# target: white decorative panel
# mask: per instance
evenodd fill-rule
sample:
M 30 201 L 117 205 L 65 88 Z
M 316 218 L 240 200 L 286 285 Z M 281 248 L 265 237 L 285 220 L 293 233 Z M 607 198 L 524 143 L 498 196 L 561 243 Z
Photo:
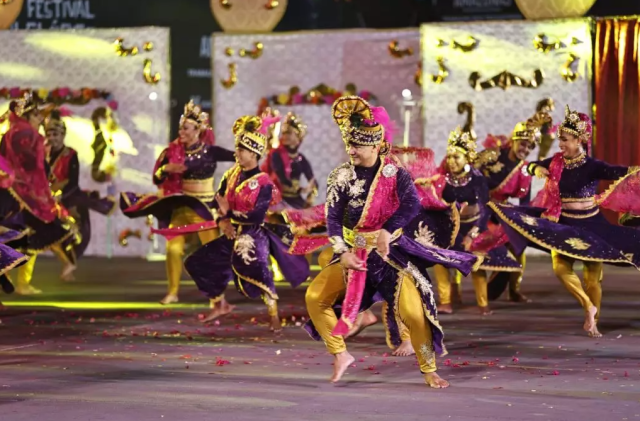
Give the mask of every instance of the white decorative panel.
M 359 90 L 369 91 L 378 98 L 377 104 L 386 107 L 392 119 L 396 120 L 401 130 L 400 109 L 403 89 L 411 89 L 416 97 L 420 98 L 420 88 L 414 83 L 414 75 L 419 65 L 419 30 L 382 31 L 362 30 L 307 32 L 275 34 L 245 35 L 214 34 L 212 43 L 214 78 L 214 126 L 217 142 L 221 146 L 233 148 L 233 139 L 231 128 L 235 119 L 243 115 L 256 113 L 261 98 L 288 92 L 293 85 L 305 92 L 320 84 L 342 91 L 348 83 L 354 83 Z M 332 122 L 330 105 L 275 106 L 282 113 L 292 111 L 300 115 L 310 128 L 300 151 L 311 161 L 317 180 L 323 185 L 329 172 L 347 159 L 337 126 Z M 256 59 L 238 56 L 239 48 L 251 49 L 256 41 L 264 45 L 263 55 Z M 417 112 L 416 120 L 411 123 L 410 140 L 416 145 L 420 144 L 422 136 L 422 125 Z M 237 83 L 229 89 L 222 86 L 221 80 L 229 76 L 229 63 L 237 63 Z M 400 49 L 412 48 L 413 54 L 398 58 L 392 56 L 389 51 L 389 43 L 397 39 Z M 324 200 L 325 189 L 322 185 L 319 200 Z M 224 51 L 229 47 L 235 53 L 230 57 Z M 402 143 L 402 130 L 394 141 Z
M 112 187 L 117 191 L 154 192 L 155 188 L 151 182 L 151 174 L 158 148 L 165 147 L 169 139 L 168 119 L 170 102 L 169 29 L 150 28 L 90 29 L 63 31 L 0 31 L 0 55 L 3 59 L 0 65 L 1 86 L 51 90 L 57 88 L 81 89 L 86 88 L 109 91 L 118 103 L 117 119 L 121 127 L 114 143 L 119 153 L 118 172 Z M 92 213 L 92 240 L 87 251 L 88 255 L 146 256 L 151 244 L 146 238 L 147 228 L 144 220 L 128 220 L 117 210 L 109 220 L 101 215 Z M 91 146 L 94 139 L 94 128 L 89 118 L 95 108 L 106 105 L 106 101 L 94 100 L 83 106 L 64 105 L 75 114 L 66 121 L 68 128 L 66 143 L 78 151 L 81 164 L 80 186 L 84 189 L 97 190 L 106 195 L 108 185 L 95 183 L 91 178 L 90 167 L 93 157 Z M 126 249 L 118 244 L 118 233 L 126 228 L 142 230 L 143 240 L 131 238 Z M 117 56 L 113 43 L 116 38 L 124 38 L 124 47 L 138 46 L 139 55 L 124 57 Z M 162 79 L 156 84 L 148 84 L 143 77 L 143 63 L 145 59 L 152 59 L 152 74 L 159 73 Z M 147 42 L 153 42 L 152 51 L 145 51 L 142 45 Z
M 525 120 L 534 114 L 537 102 L 548 97 L 555 99 L 556 107 L 553 116 L 555 123 L 564 116 L 564 104 L 568 104 L 574 109 L 590 113 L 592 104 L 591 91 L 591 75 L 592 47 L 588 19 L 574 19 L 559 21 L 510 21 L 428 24 L 421 26 L 424 90 L 425 144 L 435 150 L 438 160 L 445 156 L 446 142 L 449 132 L 465 122 L 465 118 L 457 113 L 457 105 L 461 102 L 470 102 L 475 106 L 476 116 L 475 129 L 480 145 L 488 133 L 509 135 L 517 122 Z M 527 81 L 532 80 L 535 69 L 540 69 L 545 78 L 538 88 L 524 88 L 513 85 L 505 90 L 498 87 L 482 90 L 473 89 L 469 80 L 472 72 L 480 72 L 480 81 L 486 81 L 506 71 Z M 580 75 L 572 84 L 561 77 L 561 68 L 568 60 L 570 52 L 580 58 L 571 68 Z M 534 39 L 540 34 L 546 35 L 542 42 L 551 43 L 559 42 L 561 47 L 545 54 L 534 47 Z M 435 84 L 429 76 L 439 71 L 437 57 L 444 57 L 448 75 L 443 83 Z M 476 48 L 468 53 L 451 47 L 453 40 L 466 46 L 470 35 L 478 41 Z M 439 46 L 439 39 L 445 42 L 445 46 Z

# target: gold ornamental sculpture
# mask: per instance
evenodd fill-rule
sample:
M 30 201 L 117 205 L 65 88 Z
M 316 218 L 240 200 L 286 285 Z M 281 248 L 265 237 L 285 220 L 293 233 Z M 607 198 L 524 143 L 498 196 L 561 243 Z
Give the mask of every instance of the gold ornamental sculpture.
M 210 0 L 210 4 L 214 17 L 218 23 L 225 32 L 236 33 L 264 33 L 273 31 L 273 30 L 283 17 L 287 7 L 288 0 Z
M 516 0 L 516 4 L 523 15 L 530 20 L 536 20 L 556 18 L 561 18 L 580 17 L 586 14 L 597 0 Z
M 0 0 L 0 29 L 8 29 L 15 21 L 18 17 L 22 9 L 24 0 Z

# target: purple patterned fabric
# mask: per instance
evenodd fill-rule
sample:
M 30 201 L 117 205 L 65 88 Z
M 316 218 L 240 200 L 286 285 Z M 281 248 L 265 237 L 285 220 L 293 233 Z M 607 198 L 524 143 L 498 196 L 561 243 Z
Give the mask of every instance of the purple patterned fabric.
M 526 246 L 532 246 L 538 249 L 549 252 L 554 251 L 581 260 L 602 262 L 615 265 L 632 265 L 636 267 L 640 267 L 640 231 L 630 228 L 611 225 L 599 212 L 591 216 L 593 209 L 574 211 L 564 210 L 560 220 L 556 223 L 540 217 L 544 209 L 529 207 L 514 207 L 495 204 L 493 208 L 496 214 L 501 221 L 512 245 L 517 253 L 521 253 Z
M 463 273 L 468 274 L 476 260 L 475 255 L 421 245 L 407 236 L 403 235 L 392 243 L 388 257 L 392 265 L 385 261 L 375 252 L 369 253 L 366 264 L 367 268 L 365 288 L 359 311 L 364 311 L 377 301 L 386 300 L 395 315 L 397 312 L 395 296 L 399 273 L 397 266 L 408 271 L 414 278 L 426 310 L 433 339 L 434 350 L 440 354 L 445 352 L 443 332 L 437 320 L 437 312 L 430 280 L 426 271 L 427 267 L 439 264 L 459 270 Z M 372 183 L 381 164 L 380 161 L 372 168 L 354 167 L 355 178 L 339 188 L 331 183 L 344 183 L 344 180 L 335 180 L 336 170 L 329 176 L 327 225 L 330 237 L 343 237 L 343 226 L 350 229 L 356 226 L 362 215 L 365 200 L 369 193 Z M 397 194 L 401 204 L 395 212 L 382 226 L 390 232 L 408 225 L 418 213 L 421 207 L 413 181 L 408 173 L 403 168 L 398 168 L 397 177 Z M 304 327 L 314 339 L 320 339 L 311 321 Z M 340 318 L 340 302 L 333 308 Z M 397 332 L 391 336 L 399 341 Z M 333 264 L 337 264 L 337 256 L 334 256 Z
M 574 168 L 566 165 L 562 172 L 561 178 L 559 184 L 561 198 L 565 199 L 570 198 L 586 198 L 595 196 L 600 180 L 616 180 L 626 175 L 628 171 L 628 167 L 624 166 L 612 165 L 602 161 L 589 157 L 585 157 L 583 163 Z M 541 166 L 549 170 L 552 158 L 548 158 L 544 160 L 530 163 L 527 167 L 530 174 L 534 176 L 535 166 Z
M 278 299 L 268 257 L 272 255 L 281 269 L 285 278 L 294 288 L 309 278 L 310 270 L 306 257 L 287 254 L 288 246 L 285 242 L 290 243 L 292 236 L 289 230 L 284 227 L 273 228 L 268 224 L 263 224 L 271 200 L 272 184 L 262 186 L 254 207 L 251 211 L 243 214 L 235 213 L 230 209 L 229 216 L 237 231 L 236 240 L 231 240 L 223 236 L 199 248 L 185 260 L 185 268 L 196 283 L 201 292 L 211 299 L 217 299 L 223 295 L 229 281 L 233 279 L 239 292 L 250 298 L 258 298 L 264 294 L 273 299 Z M 259 173 L 259 168 L 250 171 L 242 172 L 238 178 L 237 185 Z M 227 190 L 226 177 L 221 184 L 219 193 L 223 194 Z
M 169 228 L 173 211 L 181 207 L 188 207 L 206 221 L 213 221 L 213 215 L 210 210 L 218 208 L 213 196 L 201 199 L 184 194 L 173 194 L 164 196 L 123 192 L 120 198 L 120 208 L 125 215 L 130 218 L 135 218 L 153 215 L 158 221 L 159 229 Z M 218 162 L 231 162 L 235 160 L 233 152 L 220 147 L 199 142 L 187 149 L 184 164 L 187 168 L 182 177 L 182 181 L 197 180 L 206 180 L 211 179 L 211 191 L 214 191 L 213 178 Z M 164 174 L 153 174 L 154 184 L 160 185 L 165 178 Z M 161 155 L 158 167 L 168 164 L 166 149 Z M 141 207 L 134 206 L 142 201 L 145 205 Z

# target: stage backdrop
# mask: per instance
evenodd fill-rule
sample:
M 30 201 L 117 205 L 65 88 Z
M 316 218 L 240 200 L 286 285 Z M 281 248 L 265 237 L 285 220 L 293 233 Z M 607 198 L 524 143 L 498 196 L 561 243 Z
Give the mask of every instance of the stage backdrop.
M 326 177 L 332 169 L 347 159 L 340 133 L 331 116 L 331 98 L 323 104 L 290 104 L 294 102 L 309 102 L 305 94 L 319 85 L 341 91 L 351 82 L 358 92 L 366 91 L 378 99 L 371 102 L 385 106 L 392 117 L 400 122 L 400 111 L 403 89 L 410 89 L 417 98 L 421 97 L 420 88 L 413 79 L 420 63 L 418 30 L 379 31 L 357 30 L 253 35 L 236 35 L 214 34 L 212 45 L 214 116 L 214 125 L 217 143 L 222 146 L 233 148 L 232 124 L 241 115 L 256 114 L 262 98 L 280 97 L 280 102 L 287 105 L 271 104 L 283 114 L 290 110 L 300 115 L 309 128 L 301 150 L 312 163 L 315 175 L 321 184 L 319 201 L 324 201 Z M 420 144 L 423 135 L 418 111 L 411 125 L 411 137 L 414 144 Z M 300 94 L 291 99 L 290 89 L 298 86 Z M 402 132 L 394 141 L 402 143 Z M 397 46 L 389 46 L 392 41 L 397 41 Z M 261 43 L 261 49 L 254 44 Z
M 569 104 L 571 108 L 590 113 L 592 104 L 591 83 L 592 45 L 588 19 L 558 21 L 512 21 L 436 24 L 429 24 L 421 26 L 424 91 L 425 144 L 434 149 L 439 159 L 444 156 L 448 134 L 458 125 L 464 125 L 467 121 L 466 114 L 457 114 L 458 103 L 470 102 L 476 110 L 473 126 L 480 144 L 488 134 L 510 134 L 516 123 L 533 115 L 538 102 L 546 98 L 555 100 L 554 123 L 563 117 L 565 104 Z
M 43 95 L 56 89 L 78 91 L 84 88 L 105 91 L 102 98 L 92 100 L 85 105 L 64 105 L 74 113 L 72 117 L 65 118 L 68 130 L 66 144 L 78 151 L 81 166 L 80 185 L 83 189 L 99 190 L 103 194 L 125 190 L 148 192 L 156 190 L 151 182 L 151 174 L 156 156 L 169 140 L 168 114 L 170 105 L 169 44 L 169 30 L 161 28 L 141 28 L 137 29 L 85 29 L 65 31 L 41 30 L 0 32 L 0 54 L 3 58 L 0 68 L 1 88 L 39 89 Z M 87 251 L 88 255 L 145 256 L 149 251 L 152 243 L 147 239 L 148 228 L 143 220 L 128 220 L 117 210 L 110 219 L 92 213 L 92 240 Z M 108 105 L 117 106 L 116 119 L 121 127 L 111 135 L 117 158 L 118 173 L 112 185 L 93 182 L 90 172 L 90 165 L 94 157 L 91 147 L 95 133 L 90 117 L 95 108 Z M 118 239 L 119 234 L 128 229 L 132 231 L 140 230 L 143 239 L 129 238 L 127 247 L 120 246 Z M 143 74 L 144 60 L 151 60 L 147 82 Z M 118 49 L 113 45 L 116 38 L 123 38 L 122 48 Z M 8 99 L 2 97 L 0 102 L 3 111 L 8 107 Z M 125 50 L 137 47 L 137 55 L 127 54 Z M 160 82 L 153 83 L 153 77 L 160 76 Z
M 571 108 L 590 114 L 592 109 L 591 80 L 592 45 L 588 18 L 557 21 L 508 21 L 438 24 L 429 24 L 421 26 L 424 102 L 424 144 L 435 150 L 438 161 L 445 156 L 448 134 L 458 125 L 471 126 L 477 135 L 479 150 L 488 133 L 509 135 L 517 122 L 525 120 L 534 114 L 538 103 L 548 97 L 555 101 L 555 109 L 552 114 L 555 124 L 563 119 L 565 104 L 569 104 Z M 465 112 L 458 114 L 459 103 L 471 103 L 475 116 Z M 531 193 L 536 194 L 544 184 L 542 180 L 534 179 Z M 559 151 L 555 140 L 547 156 Z M 534 151 L 531 158 L 536 159 L 538 152 Z

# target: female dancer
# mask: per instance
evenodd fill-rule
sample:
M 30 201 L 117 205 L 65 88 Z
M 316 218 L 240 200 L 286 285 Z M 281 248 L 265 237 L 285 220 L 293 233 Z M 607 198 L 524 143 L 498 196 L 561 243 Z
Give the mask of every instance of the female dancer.
M 4 188 L 6 199 L 2 200 L 3 210 L 10 210 L 11 216 L 0 218 L 5 227 L 23 232 L 28 228 L 28 234 L 13 239 L 8 244 L 31 257 L 28 262 L 20 267 L 16 292 L 25 295 L 42 293 L 36 288 L 31 285 L 36 254 L 49 249 L 54 249 L 67 266 L 73 264 L 73 256 L 68 252 L 70 243 L 74 240 L 75 228 L 65 209 L 56 203 L 51 192 L 45 166 L 45 139 L 38 133 L 44 117 L 43 112 L 39 108 L 39 99 L 30 92 L 25 92 L 23 97 L 15 101 L 10 117 L 10 128 L 0 145 L 0 154 L 14 173 L 13 184 Z
M 214 175 L 218 162 L 231 162 L 235 160 L 233 152 L 213 145 L 213 137 L 208 114 L 201 111 L 201 108 L 190 101 L 185 107 L 180 121 L 179 138 L 175 140 L 161 153 L 154 168 L 153 181 L 160 189 L 159 195 L 142 195 L 130 192 L 121 193 L 120 206 L 124 214 L 131 218 L 152 215 L 158 219 L 159 229 L 196 224 L 215 219 L 214 211 L 216 207 L 214 185 Z M 182 259 L 185 246 L 185 236 L 176 233 L 168 237 L 166 256 L 166 268 L 168 280 L 168 294 L 159 302 L 166 305 L 179 302 L 178 295 L 183 264 Z M 202 244 L 213 240 L 218 236 L 217 229 L 198 232 Z
M 463 132 L 459 127 L 450 134 L 443 172 L 430 179 L 416 179 L 419 194 L 423 203 L 440 201 L 446 204 L 457 203 L 460 207 L 460 228 L 454 246 L 450 249 L 460 251 L 470 251 L 483 257 L 482 264 L 471 274 L 476 294 L 477 304 L 482 315 L 491 315 L 487 294 L 487 271 L 519 272 L 523 269 L 516 259 L 503 244 L 484 241 L 485 237 L 493 236 L 487 223 L 490 215 L 486 208 L 489 198 L 486 180 L 480 172 L 472 166 L 477 159 L 476 144 L 468 132 Z M 438 312 L 452 313 L 450 273 L 439 265 L 434 270 L 439 296 Z M 425 199 L 434 194 L 435 198 L 429 200 Z
M 546 179 L 545 186 L 532 203 L 533 207 L 514 207 L 492 203 L 491 207 L 500 219 L 511 244 L 518 250 L 523 250 L 528 244 L 551 253 L 554 273 L 581 304 L 585 312 L 584 330 L 592 337 L 602 337 L 597 327 L 602 295 L 601 283 L 604 263 L 638 266 L 640 262 L 640 233 L 633 229 L 610 225 L 599 211 L 599 204 L 609 207 L 615 207 L 613 200 L 616 188 L 627 177 L 638 177 L 638 169 L 612 165 L 589 157 L 592 132 L 591 119 L 585 114 L 571 111 L 567 105 L 564 120 L 557 128 L 561 152 L 548 159 L 530 163 L 527 168 L 530 174 Z M 600 180 L 618 180 L 604 195 L 596 196 L 596 190 Z M 576 259 L 584 263 L 584 289 L 572 266 Z M 637 203 L 637 192 L 632 200 Z

